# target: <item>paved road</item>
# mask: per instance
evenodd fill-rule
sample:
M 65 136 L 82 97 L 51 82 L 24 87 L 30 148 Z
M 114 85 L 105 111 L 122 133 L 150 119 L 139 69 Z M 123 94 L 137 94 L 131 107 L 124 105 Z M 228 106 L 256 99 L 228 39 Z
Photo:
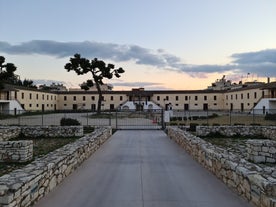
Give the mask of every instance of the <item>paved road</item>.
M 233 207 L 249 207 L 250 205 L 231 191 L 220 181 L 196 162 L 182 149 L 171 140 L 167 138 L 166 134 L 160 130 L 123 130 L 117 132 L 91 157 L 85 162 L 59 186 L 44 198 L 37 203 L 35 207 L 145 207 Z

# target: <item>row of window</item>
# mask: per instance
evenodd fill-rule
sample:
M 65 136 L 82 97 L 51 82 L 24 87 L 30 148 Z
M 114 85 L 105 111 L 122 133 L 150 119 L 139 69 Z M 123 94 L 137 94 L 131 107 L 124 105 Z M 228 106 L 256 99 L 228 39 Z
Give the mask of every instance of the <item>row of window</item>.
M 52 95 L 48 95 L 42 94 L 42 101 L 43 99 L 44 101 L 46 96 L 46 100 L 54 100 L 52 99 L 56 100 L 56 96 Z M 184 99 L 186 101 L 190 100 L 194 100 L 196 101 L 198 100 L 198 96 L 196 95 L 194 96 L 185 96 Z M 235 96 L 236 101 L 239 97 L 238 98 L 238 94 L 232 94 L 230 95 L 226 95 L 226 100 L 231 99 L 232 101 Z M 32 100 L 33 98 L 33 94 L 31 93 L 29 93 L 29 100 Z M 164 101 L 169 101 L 170 96 L 166 96 L 163 100 Z M 25 95 L 23 91 L 21 94 L 21 99 L 25 99 Z M 206 96 L 203 96 L 203 100 L 206 101 L 208 100 L 208 96 L 204 95 Z M 254 95 L 254 99 L 257 99 L 257 92 L 254 92 L 253 97 Z M 180 100 L 179 96 L 175 96 L 175 101 L 179 101 Z M 246 95 L 247 99 L 250 99 L 250 93 L 247 93 Z M 244 94 L 240 94 L 240 99 L 244 99 Z M 216 101 L 218 96 L 214 95 L 213 98 L 214 101 Z M 77 100 L 77 96 L 73 96 L 73 101 L 75 101 Z M 110 101 L 112 101 L 114 100 L 114 96 L 110 96 Z M 87 96 L 82 96 L 82 100 L 85 101 Z M 95 96 L 91 96 L 91 100 L 94 101 L 95 101 Z M 39 94 L 36 94 L 36 100 L 40 99 L 39 98 Z M 159 101 L 161 100 L 160 96 L 157 96 L 157 101 Z M 64 96 L 64 101 L 67 101 L 67 96 Z M 124 100 L 123 99 L 123 96 L 120 96 L 120 101 Z M 17 98 L 17 93 L 15 93 L 15 98 Z M 104 96 L 103 95 L 103 100 L 105 100 Z M 263 91 L 263 95 L 264 97 L 264 93 Z
M 198 96 L 197 95 L 195 96 L 186 96 L 184 97 L 185 101 L 192 100 L 198 101 L 196 100 L 198 100 Z M 228 101 L 230 95 L 230 98 L 232 100 L 233 100 L 234 94 L 229 95 L 226 95 L 226 101 L 227 99 Z M 253 96 L 255 100 L 256 98 L 257 100 L 257 92 L 254 92 Z M 208 100 L 208 96 L 205 95 L 203 98 L 205 102 L 206 101 Z M 167 96 L 162 100 L 166 101 L 169 101 L 169 96 Z M 246 95 L 247 99 L 250 99 L 250 93 L 247 93 Z M 217 100 L 217 96 L 215 94 L 213 97 L 214 102 L 215 101 Z M 175 101 L 179 101 L 179 96 L 175 96 Z M 244 98 L 244 94 L 240 94 L 240 99 L 243 99 Z M 235 94 L 235 98 L 237 101 L 238 97 L 238 94 Z M 160 101 L 160 96 L 157 96 L 157 101 Z M 264 91 L 261 93 L 263 93 L 262 96 L 264 96 Z
M 42 101 L 43 99 L 44 101 L 46 96 L 46 100 L 53 100 L 53 99 L 56 100 L 56 96 L 52 95 L 50 95 L 46 94 L 48 95 L 42 94 Z M 25 97 L 25 93 L 23 92 L 21 92 L 21 99 L 23 100 Z M 29 93 L 29 100 L 32 100 L 33 98 L 33 94 L 31 93 Z M 39 94 L 36 94 L 36 100 L 40 99 L 39 98 Z M 15 93 L 15 98 L 17 98 L 17 93 Z
M 233 100 L 235 96 L 236 101 L 238 98 L 243 99 L 244 99 L 245 94 L 243 94 L 241 93 L 240 95 L 236 94 L 226 95 L 226 99 L 227 101 L 230 97 L 231 100 Z M 257 92 L 254 92 L 253 96 L 255 100 L 256 98 L 257 100 Z M 250 99 L 250 93 L 247 93 L 246 96 L 247 99 Z M 262 91 L 262 95 L 264 98 L 264 91 Z
M 198 96 L 190 97 L 192 96 L 186 96 L 184 97 L 185 101 L 192 100 L 192 99 L 196 101 L 198 100 Z M 162 100 L 166 101 L 169 101 L 169 96 L 167 96 Z M 217 96 L 215 94 L 213 97 L 213 100 L 217 101 L 215 100 L 217 100 Z M 175 96 L 175 101 L 179 101 L 179 96 Z M 205 101 L 209 99 L 207 98 L 209 97 L 205 96 L 203 97 Z M 157 96 L 157 101 L 160 101 L 160 96 Z
M 73 96 L 73 101 L 76 101 L 77 100 L 77 96 Z M 85 101 L 86 101 L 86 97 L 88 96 L 82 96 L 82 100 Z M 95 96 L 91 96 L 91 100 L 94 101 L 95 101 Z M 110 101 L 113 101 L 114 99 L 114 97 L 112 96 L 110 96 Z M 67 96 L 64 96 L 64 101 L 67 101 Z M 123 96 L 120 96 L 120 101 L 124 100 L 123 99 Z M 103 100 L 104 102 L 105 98 L 103 95 Z
M 54 108 L 52 107 L 56 107 L 56 104 L 46 104 L 47 109 L 49 107 Z M 34 103 L 35 106 L 34 107 L 36 106 L 36 108 L 40 108 L 40 105 L 38 104 L 35 105 Z M 33 104 L 29 104 L 29 108 L 32 108 L 33 106 Z M 23 104 L 21 104 L 22 108 L 25 108 L 25 105 Z M 44 108 L 44 106 L 46 105 L 42 104 L 41 107 Z

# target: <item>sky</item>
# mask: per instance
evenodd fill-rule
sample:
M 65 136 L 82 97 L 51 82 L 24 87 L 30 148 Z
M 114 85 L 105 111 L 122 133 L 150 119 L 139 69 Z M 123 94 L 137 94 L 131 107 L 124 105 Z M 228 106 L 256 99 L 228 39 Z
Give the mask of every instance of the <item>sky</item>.
M 268 76 L 272 81 L 276 81 L 276 0 L 128 0 L 23 0 L 0 0 L 0 56 L 4 56 L 7 62 L 14 63 L 17 67 L 16 73 L 23 79 L 32 79 L 38 84 L 62 83 L 69 87 L 79 87 L 77 85 L 92 77 L 88 75 L 79 76 L 72 71 L 68 73 L 63 67 L 76 52 L 88 59 L 99 58 L 118 67 L 122 67 L 126 72 L 119 79 L 115 78 L 104 82 L 114 85 L 114 90 L 127 90 L 138 87 L 143 87 L 147 90 L 179 90 L 204 89 L 213 82 L 225 75 L 234 82 L 244 81 L 265 81 Z

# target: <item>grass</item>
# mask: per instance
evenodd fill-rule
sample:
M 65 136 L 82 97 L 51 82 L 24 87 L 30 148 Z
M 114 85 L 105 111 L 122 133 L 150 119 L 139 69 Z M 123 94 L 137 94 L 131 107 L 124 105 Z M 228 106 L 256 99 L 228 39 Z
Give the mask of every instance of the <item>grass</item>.
M 44 137 L 38 138 L 19 137 L 14 139 L 10 141 L 21 140 L 32 140 L 33 142 L 33 160 L 37 158 L 42 157 L 51 152 L 65 145 L 73 142 L 77 140 L 79 137 L 66 137 L 58 138 L 60 137 L 54 138 L 42 138 Z M 14 170 L 17 169 L 21 168 L 30 163 L 31 162 L 27 162 L 25 163 L 0 163 L 0 176 L 9 173 Z M 90 127 L 85 127 L 84 132 L 85 134 L 93 132 L 94 128 Z

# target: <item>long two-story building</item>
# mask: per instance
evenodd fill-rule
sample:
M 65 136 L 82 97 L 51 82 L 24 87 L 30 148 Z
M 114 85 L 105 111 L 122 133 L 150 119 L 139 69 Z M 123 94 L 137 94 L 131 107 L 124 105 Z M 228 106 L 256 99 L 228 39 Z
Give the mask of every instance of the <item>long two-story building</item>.
M 230 110 L 249 111 L 255 109 L 259 109 L 261 113 L 269 113 L 276 108 L 276 83 L 258 83 L 254 82 L 229 86 L 217 88 L 217 84 L 208 89 L 200 90 L 146 90 L 142 88 L 133 89 L 129 91 L 123 91 L 103 90 L 102 110 L 108 110 L 120 109 L 129 110 L 159 109 L 188 110 Z M 5 89 L 0 91 L 0 113 L 8 113 L 13 114 L 25 111 L 38 111 L 71 110 L 87 110 L 96 111 L 98 100 L 98 95 L 97 91 L 83 91 L 79 90 L 59 91 L 46 91 L 16 86 L 6 85 Z M 220 79 L 216 84 L 224 82 L 224 79 Z

